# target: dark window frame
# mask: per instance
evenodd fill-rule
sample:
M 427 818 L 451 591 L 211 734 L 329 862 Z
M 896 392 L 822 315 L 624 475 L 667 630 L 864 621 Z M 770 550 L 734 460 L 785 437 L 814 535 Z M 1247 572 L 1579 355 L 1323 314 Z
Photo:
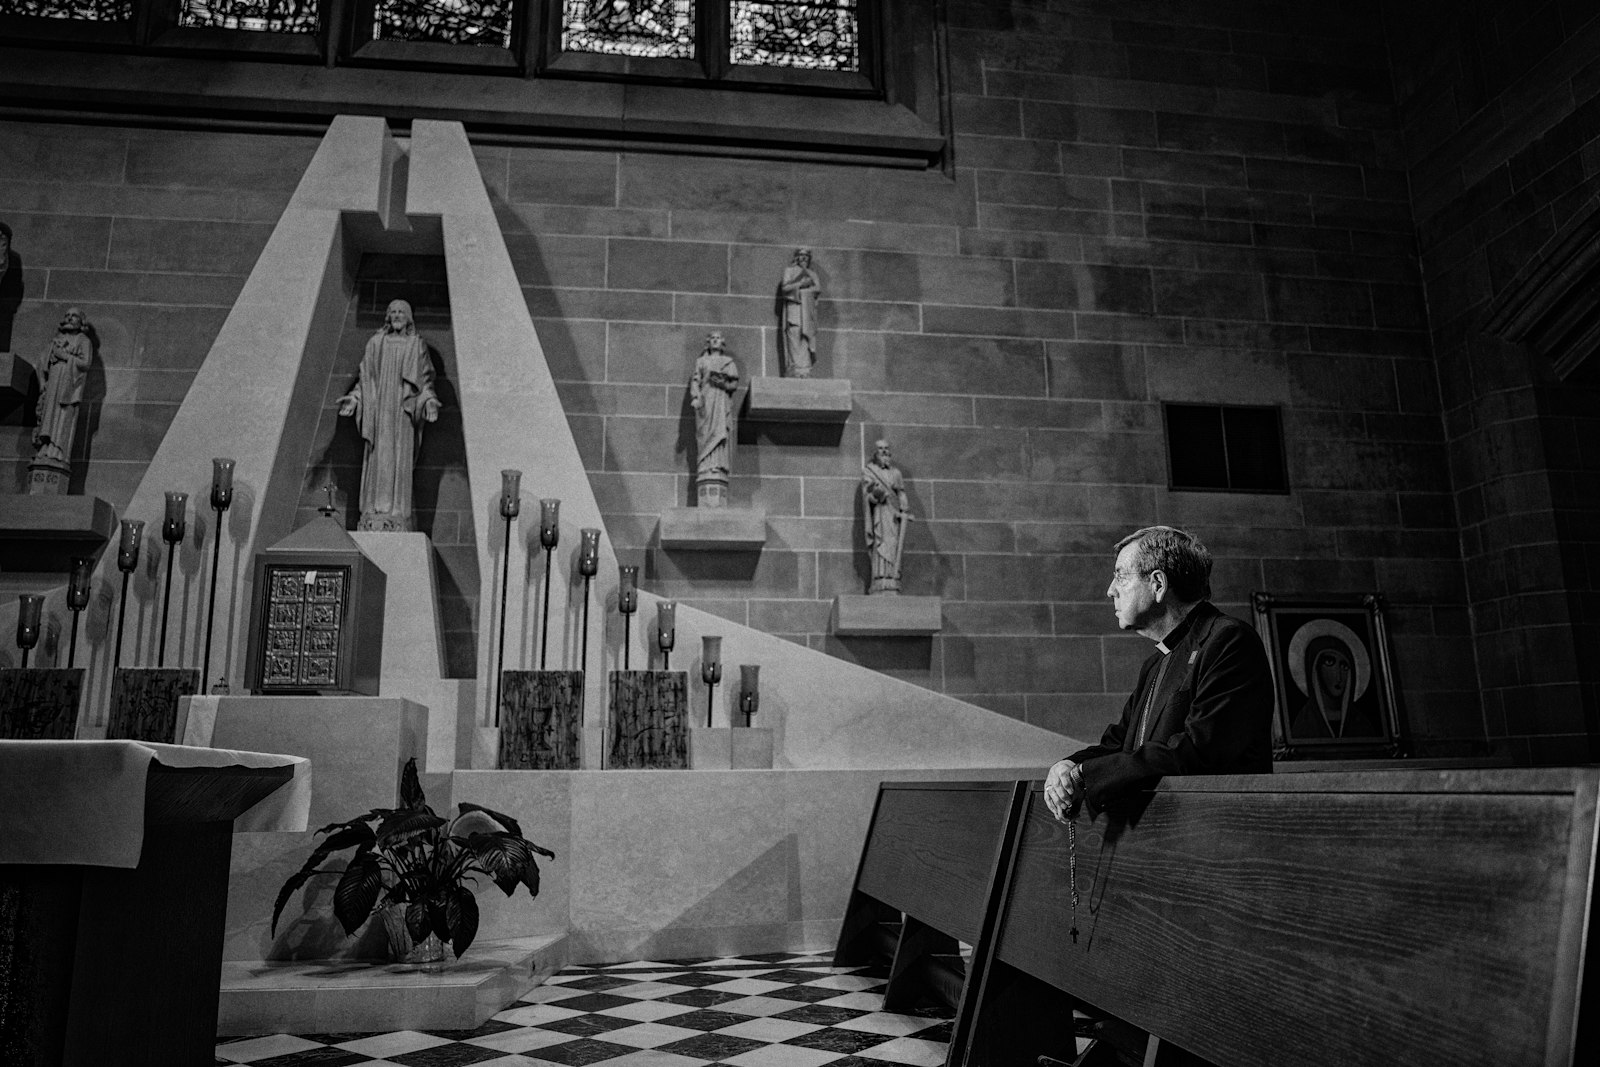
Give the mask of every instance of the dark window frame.
M 1289 476 L 1281 406 L 1208 403 L 1188 401 L 1162 401 L 1163 434 L 1166 451 L 1168 490 L 1180 492 L 1203 492 L 1287 496 L 1293 492 Z M 1180 484 L 1175 477 L 1173 457 L 1178 448 L 1173 435 L 1172 413 L 1176 409 L 1191 411 L 1212 411 L 1217 412 L 1221 437 L 1223 471 L 1227 485 Z M 1235 485 L 1227 419 L 1229 411 L 1258 413 L 1271 411 L 1276 449 L 1277 469 L 1282 478 L 1282 485 Z

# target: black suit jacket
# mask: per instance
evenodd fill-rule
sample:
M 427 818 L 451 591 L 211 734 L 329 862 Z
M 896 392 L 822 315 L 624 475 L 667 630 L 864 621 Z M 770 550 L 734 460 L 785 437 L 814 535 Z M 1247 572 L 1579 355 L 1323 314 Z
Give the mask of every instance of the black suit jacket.
M 1169 774 L 1271 773 L 1271 724 L 1274 700 L 1270 667 L 1260 639 L 1252 628 L 1203 601 L 1194 607 L 1177 630 L 1168 637 L 1166 658 L 1157 650 L 1143 663 L 1138 684 L 1126 703 L 1120 720 L 1107 727 L 1099 743 L 1066 757 L 1081 766 L 1084 792 L 1091 814 L 1125 792 L 1144 787 Z M 1143 745 L 1137 744 L 1138 721 L 1145 706 L 1149 686 L 1155 684 L 1164 658 L 1171 660 L 1154 698 Z

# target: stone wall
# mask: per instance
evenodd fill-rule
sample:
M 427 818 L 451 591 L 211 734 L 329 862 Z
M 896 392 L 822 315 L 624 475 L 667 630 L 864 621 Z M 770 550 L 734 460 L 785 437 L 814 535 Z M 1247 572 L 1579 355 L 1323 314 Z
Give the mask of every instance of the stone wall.
M 643 565 L 646 589 L 1064 733 L 1092 735 L 1118 711 L 1148 644 L 1114 632 L 1105 593 L 1115 538 L 1157 520 L 1193 527 L 1217 550 L 1216 599 L 1246 617 L 1249 593 L 1383 592 L 1389 601 L 1402 700 L 1426 752 L 1462 751 L 1483 738 L 1446 446 L 1378 5 L 1124 5 L 974 1 L 949 4 L 954 166 L 948 174 L 667 154 L 481 146 L 481 166 L 619 554 Z M 315 143 L 280 138 L 67 129 L 8 123 L 0 140 L 24 162 L 104 141 L 121 163 L 96 182 L 73 177 L 66 155 L 41 187 L 51 194 L 17 251 L 40 256 L 48 226 L 87 226 L 123 194 L 100 186 L 153 172 L 176 217 L 153 226 L 187 236 L 151 244 L 140 265 L 201 273 L 144 300 L 177 304 L 219 285 L 208 337 Z M 797 245 L 812 245 L 823 286 L 819 374 L 852 380 L 857 404 L 842 432 L 745 423 L 734 462 L 733 499 L 766 508 L 772 537 L 759 555 L 663 552 L 652 538 L 659 511 L 689 502 L 691 424 L 683 386 L 706 331 L 720 328 L 747 374 L 775 374 L 773 288 Z M 837 638 L 828 632 L 831 597 L 864 588 L 855 482 L 872 440 L 892 441 L 918 517 L 907 540 L 906 590 L 945 598 L 945 632 L 929 638 Z M 1173 492 L 1167 488 L 1161 401 L 1280 404 L 1292 491 L 1286 495 Z M 140 304 L 146 277 L 101 251 L 105 305 Z M 239 214 L 220 221 L 230 241 L 181 214 L 208 202 Z M 47 338 L 60 306 L 31 309 L 30 345 Z M 0 216 L 17 223 L 25 189 L 0 185 Z M 186 308 L 170 308 L 160 321 L 201 322 Z M 137 425 L 158 438 L 164 423 L 153 411 Z
M 1600 704 L 1596 692 L 1594 593 L 1600 580 L 1596 535 L 1600 375 L 1592 365 L 1575 380 L 1557 381 L 1550 360 L 1484 332 L 1498 296 L 1574 223 L 1593 212 L 1600 189 L 1600 21 L 1592 4 L 1531 5 L 1495 2 L 1470 5 L 1431 3 L 1388 5 L 1427 293 L 1440 375 L 1488 736 L 1528 763 L 1600 759 Z

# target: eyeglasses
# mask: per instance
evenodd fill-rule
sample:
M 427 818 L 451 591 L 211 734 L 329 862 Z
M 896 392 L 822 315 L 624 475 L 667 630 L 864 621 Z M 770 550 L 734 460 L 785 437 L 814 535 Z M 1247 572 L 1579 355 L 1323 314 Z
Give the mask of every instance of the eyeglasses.
M 1152 571 L 1127 571 L 1120 569 L 1115 569 L 1111 580 L 1113 585 L 1123 585 L 1130 581 L 1147 577 Z

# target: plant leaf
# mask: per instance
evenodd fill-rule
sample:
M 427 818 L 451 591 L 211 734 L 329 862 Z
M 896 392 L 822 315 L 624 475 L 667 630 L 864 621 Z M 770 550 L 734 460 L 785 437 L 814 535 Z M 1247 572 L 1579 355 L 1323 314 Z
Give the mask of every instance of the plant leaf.
M 452 938 L 449 923 L 449 914 L 445 899 L 441 896 L 432 896 L 426 902 L 426 908 L 431 930 L 443 941 L 450 942 Z
M 416 758 L 412 757 L 408 760 L 403 769 L 400 787 L 400 795 L 402 806 L 411 809 L 423 808 L 427 805 L 421 785 L 416 765 Z
M 334 892 L 334 913 L 348 936 L 352 936 L 369 916 L 383 888 L 381 879 L 382 873 L 378 859 L 368 851 L 355 857 L 347 867 Z
M 405 922 L 407 930 L 414 943 L 419 943 L 425 940 L 429 933 L 429 922 L 427 908 L 421 902 L 412 902 L 407 906 L 405 914 Z
M 336 831 L 316 846 L 311 855 L 297 872 L 288 879 L 280 890 L 275 903 L 270 930 L 273 935 L 282 911 L 294 892 L 298 889 L 316 873 L 335 873 L 319 871 L 315 869 L 334 852 L 353 846 L 357 847 L 359 856 L 369 849 L 374 839 L 371 829 L 362 820 L 353 820 L 349 823 L 333 824 L 317 832 Z
M 460 802 L 458 805 L 459 815 L 463 816 L 470 812 L 482 812 L 500 824 L 502 828 L 518 836 L 522 836 L 522 831 L 517 821 L 509 816 L 489 808 L 469 802 Z
M 424 805 L 419 809 L 402 809 L 388 814 L 377 829 L 375 836 L 381 847 L 392 848 L 412 837 L 444 825 L 446 821 Z
M 537 896 L 539 889 L 539 873 L 534 852 L 549 853 L 521 837 L 507 833 L 493 834 L 472 834 L 463 843 L 473 854 L 481 868 L 507 896 L 511 896 L 518 884 L 526 885 L 531 896 Z
M 473 942 L 479 927 L 479 909 L 471 889 L 459 884 L 449 890 L 446 900 L 446 909 L 451 932 L 450 941 L 455 957 L 459 959 Z

